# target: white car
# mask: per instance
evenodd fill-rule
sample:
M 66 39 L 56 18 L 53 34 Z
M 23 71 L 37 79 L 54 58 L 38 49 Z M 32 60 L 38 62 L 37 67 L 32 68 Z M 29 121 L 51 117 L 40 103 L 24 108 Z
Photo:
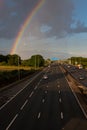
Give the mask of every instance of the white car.
M 44 75 L 43 78 L 46 79 L 49 77 L 46 75 Z

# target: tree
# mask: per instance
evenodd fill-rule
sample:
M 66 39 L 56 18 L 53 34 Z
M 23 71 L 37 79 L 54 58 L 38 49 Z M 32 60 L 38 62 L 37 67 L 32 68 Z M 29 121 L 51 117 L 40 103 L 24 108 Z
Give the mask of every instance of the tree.
M 13 55 L 8 55 L 8 65 L 15 65 L 16 66 L 21 65 L 21 60 L 20 56 L 19 56 L 15 54 Z
M 31 56 L 30 60 L 29 63 L 30 61 L 29 65 L 35 67 L 39 67 L 44 66 L 44 58 L 40 55 L 39 54 Z

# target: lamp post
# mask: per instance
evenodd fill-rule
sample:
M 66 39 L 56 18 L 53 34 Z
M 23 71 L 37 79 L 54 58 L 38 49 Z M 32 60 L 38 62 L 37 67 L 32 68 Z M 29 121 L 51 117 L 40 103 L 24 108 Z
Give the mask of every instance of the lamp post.
M 18 57 L 18 78 L 20 81 L 20 73 L 19 62 L 19 55 Z
M 35 56 L 35 71 L 36 69 L 36 54 Z

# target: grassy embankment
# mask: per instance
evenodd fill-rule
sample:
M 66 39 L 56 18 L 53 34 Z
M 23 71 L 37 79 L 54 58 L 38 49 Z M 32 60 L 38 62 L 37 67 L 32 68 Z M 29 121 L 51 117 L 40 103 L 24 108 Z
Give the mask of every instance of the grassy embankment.
M 19 77 L 21 79 L 27 76 L 32 74 L 37 71 L 38 70 L 36 70 L 33 68 L 29 67 L 25 67 L 19 66 L 20 67 L 16 66 L 0 66 L 0 88 L 4 87 L 5 86 L 18 80 L 19 80 Z

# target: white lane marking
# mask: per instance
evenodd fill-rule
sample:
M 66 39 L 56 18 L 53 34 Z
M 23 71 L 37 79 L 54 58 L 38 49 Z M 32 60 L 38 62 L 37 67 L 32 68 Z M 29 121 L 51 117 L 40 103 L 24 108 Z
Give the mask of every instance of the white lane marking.
M 37 85 L 38 87 L 39 85 L 42 80 L 42 78 L 41 78 Z
M 76 100 L 78 104 L 84 115 L 87 120 L 87 115 L 79 100 L 77 96 L 70 85 L 66 77 L 65 76 L 65 75 L 62 69 L 60 68 L 68 84 Z
M 33 90 L 29 96 L 29 99 L 34 93 L 34 92 Z
M 59 93 L 60 95 L 60 91 L 59 89 Z
M 18 114 L 15 115 L 15 116 L 7 127 L 6 130 L 10 130 L 9 129 L 14 122 L 18 116 Z
M 58 81 L 57 83 L 59 84 L 61 82 Z
M 44 92 L 47 93 L 47 90 Z
M 45 99 L 43 99 L 42 102 L 43 104 L 45 101 Z
M 2 109 L 10 102 L 19 94 L 26 88 L 27 88 L 29 84 L 33 81 L 34 81 L 34 79 L 38 77 L 44 70 L 42 71 L 38 74 L 32 79 L 31 80 L 30 82 L 26 84 L 24 88 L 23 88 L 14 95 L 13 97 L 0 107 L 0 111 Z
M 41 112 L 39 112 L 38 116 L 38 120 L 40 118 L 41 114 Z
M 58 89 L 60 86 L 61 85 L 58 85 Z
M 63 119 L 64 118 L 63 113 L 62 111 L 61 113 L 61 119 Z
M 59 101 L 61 104 L 62 101 L 60 97 Z
M 28 100 L 26 100 L 20 109 L 22 110 L 25 106 L 27 104 Z
M 37 89 L 37 85 L 34 89 L 35 91 Z
M 73 90 L 72 92 L 73 94 L 80 107 L 86 119 L 87 119 L 87 115 L 85 111 L 80 102 L 77 96 Z M 70 86 L 71 90 L 73 89 L 71 88 Z

